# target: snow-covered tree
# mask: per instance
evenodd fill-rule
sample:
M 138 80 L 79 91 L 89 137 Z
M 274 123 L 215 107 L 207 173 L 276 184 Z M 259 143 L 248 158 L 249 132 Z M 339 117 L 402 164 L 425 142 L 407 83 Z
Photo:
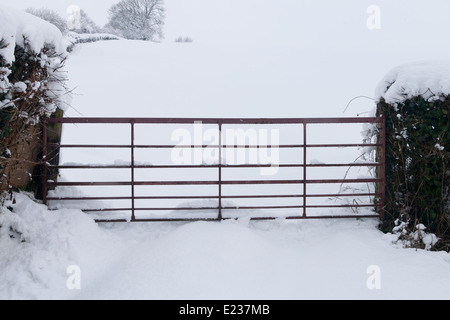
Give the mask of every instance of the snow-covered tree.
M 163 37 L 163 33 L 162 28 L 164 24 L 165 13 L 164 2 L 163 0 L 122 0 L 122 1 L 112 6 L 109 11 L 109 22 L 106 27 L 107 30 L 128 39 L 138 40 L 157 41 L 161 40 Z
M 89 17 L 85 11 L 81 9 L 80 12 L 80 22 L 79 20 L 80 29 L 72 30 L 73 31 L 79 33 L 99 33 L 101 28 Z
M 174 40 L 176 41 L 174 42 L 181 43 L 189 43 L 194 41 L 189 37 L 184 37 L 184 38 L 181 36 L 180 36 Z

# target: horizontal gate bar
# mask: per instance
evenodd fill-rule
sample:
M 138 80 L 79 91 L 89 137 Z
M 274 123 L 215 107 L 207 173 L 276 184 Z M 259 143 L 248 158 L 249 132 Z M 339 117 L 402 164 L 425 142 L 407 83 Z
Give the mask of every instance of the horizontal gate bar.
M 359 163 L 325 164 L 326 163 L 320 164 L 321 163 L 317 164 L 249 164 L 227 165 L 221 165 L 222 168 L 265 168 L 276 167 L 285 168 L 304 167 L 304 166 L 313 168 L 315 167 L 319 168 L 320 167 L 377 167 L 382 165 L 378 163 Z M 81 164 L 79 165 L 51 165 L 47 167 L 57 169 L 131 169 L 131 165 L 100 165 L 87 165 Z M 219 168 L 219 165 L 135 165 L 134 168 L 137 169 L 181 169 L 212 168 Z
M 145 222 L 201 222 L 231 220 L 237 220 L 240 218 L 225 218 L 227 217 L 221 219 L 213 218 L 161 218 L 137 219 L 129 221 L 125 219 L 100 219 L 94 220 L 98 223 L 119 223 L 130 222 L 134 223 Z M 378 215 L 330 215 L 326 216 L 302 216 L 280 217 L 253 217 L 249 219 L 252 221 L 267 221 L 280 219 L 291 220 L 308 220 L 331 219 L 354 219 L 375 218 L 379 219 L 381 217 Z
M 147 148 L 150 149 L 185 149 L 204 148 L 202 149 L 211 148 L 218 148 L 221 146 L 215 145 L 135 145 L 134 148 L 139 149 Z M 118 145 L 90 144 L 65 144 L 49 143 L 48 145 L 52 147 L 63 148 L 109 148 L 113 149 L 118 148 L 131 148 L 131 145 Z M 225 145 L 221 147 L 224 149 L 236 148 L 259 149 L 298 148 L 304 148 L 305 145 L 291 144 L 289 145 Z M 307 145 L 306 144 L 306 148 L 333 148 L 356 147 L 380 147 L 380 144 L 356 144 L 315 144 Z
M 49 118 L 46 123 L 90 124 L 128 124 L 132 123 L 137 124 L 192 124 L 198 122 L 205 124 L 250 124 L 333 124 L 366 123 L 382 123 L 382 117 L 366 117 L 362 118 L 354 117 L 349 117 L 347 118 L 266 118 L 220 118 L 222 119 L 214 118 Z
M 379 218 L 380 216 L 375 214 L 373 215 L 338 215 L 316 216 L 298 216 L 286 217 L 282 219 L 291 220 L 304 220 L 325 219 L 350 219 L 375 218 Z M 275 220 L 279 218 L 263 217 L 259 217 L 261 218 L 255 217 L 257 218 L 252 218 L 249 220 Z
M 272 184 L 301 184 L 305 183 L 310 184 L 325 184 L 348 183 L 378 183 L 382 181 L 381 179 L 318 179 L 316 180 L 252 180 L 230 181 L 222 181 L 222 185 L 249 185 Z M 159 186 L 182 185 L 218 185 L 219 181 L 135 181 L 134 186 Z M 121 182 L 48 182 L 48 186 L 114 186 L 129 186 L 133 183 L 125 181 Z
M 83 165 L 79 164 L 81 165 L 49 165 L 48 168 L 53 169 L 131 169 L 131 166 L 127 165 Z
M 218 199 L 218 196 L 135 196 L 134 199 L 139 200 L 172 200 L 195 199 Z M 223 199 L 257 199 L 261 198 L 265 199 L 276 198 L 301 198 L 305 195 L 301 194 L 295 195 L 238 195 L 222 196 Z M 130 196 L 126 197 L 48 197 L 47 200 L 52 201 L 66 201 L 75 200 L 79 201 L 84 200 L 130 200 L 133 198 Z M 308 198 L 326 197 L 330 198 L 341 197 L 371 197 L 380 196 L 380 194 L 374 193 L 354 193 L 352 194 L 314 194 L 305 196 Z
M 110 149 L 123 148 L 130 148 L 133 146 L 129 145 L 116 145 L 96 144 L 64 144 L 52 143 L 47 144 L 51 147 L 62 148 L 106 148 Z
M 135 208 L 134 211 L 194 211 L 199 210 L 203 211 L 208 210 L 218 210 L 218 207 L 157 207 L 153 208 Z M 222 207 L 223 210 L 232 210 L 255 209 L 298 209 L 304 207 L 300 205 L 295 206 L 252 206 L 230 207 Z M 120 211 L 130 211 L 132 208 L 108 208 L 104 209 L 85 209 L 81 211 L 88 212 L 97 212 Z
M 49 201 L 72 201 L 70 200 L 77 201 L 82 201 L 87 200 L 91 201 L 104 200 L 130 200 L 133 198 L 130 196 L 119 196 L 117 197 L 47 197 L 48 202 Z
M 222 207 L 222 210 L 242 210 L 277 209 L 298 209 L 306 207 L 307 208 L 355 208 L 374 207 L 380 205 L 370 204 L 350 204 L 348 205 L 309 205 L 305 206 L 301 205 L 283 206 L 234 206 Z M 150 208 L 134 208 L 135 211 L 193 211 L 218 210 L 218 207 L 154 207 Z M 130 211 L 134 209 L 130 208 L 102 208 L 100 209 L 83 209 L 81 210 L 87 213 L 90 212 L 109 212 L 126 211 Z

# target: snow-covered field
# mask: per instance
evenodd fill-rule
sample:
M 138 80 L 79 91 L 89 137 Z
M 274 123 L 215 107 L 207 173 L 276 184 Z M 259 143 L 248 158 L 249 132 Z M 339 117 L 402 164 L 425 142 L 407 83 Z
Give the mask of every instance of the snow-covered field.
M 450 255 L 446 253 L 399 248 L 391 244 L 389 238 L 376 229 L 376 221 L 274 221 L 268 222 L 228 221 L 220 223 L 180 223 L 99 225 L 77 210 L 48 211 L 45 207 L 29 200 L 26 195 L 17 195 L 17 204 L 13 205 L 16 214 L 12 217 L 0 215 L 0 222 L 11 222 L 12 231 L 8 232 L 6 224 L 0 231 L 1 248 L 0 255 L 0 299 L 9 299 L 231 299 L 287 299 L 449 299 L 450 275 L 449 271 Z
M 379 232 L 376 220 L 283 221 L 251 222 L 246 219 L 217 223 L 95 224 L 91 218 L 74 208 L 48 212 L 46 207 L 33 201 L 25 194 L 16 194 L 16 204 L 7 203 L 15 213 L 5 211 L 0 217 L 0 299 L 450 299 L 450 254 L 403 248 L 391 242 L 393 237 Z M 429 45 L 418 49 L 415 42 L 400 41 L 400 36 L 410 37 L 401 26 L 394 25 L 396 33 L 387 37 L 389 28 L 397 17 L 389 11 L 385 11 L 383 28 L 378 34 L 365 29 L 366 4 L 352 7 L 351 13 L 361 13 L 361 29 L 353 30 L 357 15 L 352 15 L 341 24 L 338 14 L 322 16 L 323 8 L 319 5 L 294 17 L 300 2 L 289 1 L 289 6 L 272 8 L 267 0 L 255 13 L 249 3 L 239 12 L 230 29 L 222 27 L 227 14 L 235 11 L 229 3 L 217 7 L 218 1 L 195 0 L 188 11 L 187 5 L 168 3 L 172 21 L 177 17 L 185 20 L 194 43 L 154 43 L 120 40 L 77 45 L 67 63 L 69 87 L 75 89 L 72 105 L 65 116 L 121 117 L 325 117 L 365 115 L 373 111 L 374 102 L 366 98 L 357 99 L 344 110 L 351 99 L 357 96 L 373 97 L 379 81 L 394 67 L 412 61 L 428 59 L 445 59 L 450 53 L 436 32 L 426 32 L 410 22 L 414 15 L 404 17 L 404 22 Z M 80 125 L 64 127 L 62 143 L 129 143 L 128 131 L 115 128 L 91 131 Z M 97 152 L 62 152 L 61 163 L 110 163 L 129 160 L 125 154 Z M 344 129 L 325 130 L 321 127 L 315 132 L 317 139 L 333 139 L 338 133 L 360 142 L 362 129 L 349 126 Z M 90 172 L 65 170 L 61 179 L 78 180 L 90 178 Z M 321 23 L 315 32 L 308 32 L 298 17 L 310 22 L 314 13 Z M 334 154 L 310 155 L 308 162 L 325 161 L 333 160 Z M 211 25 L 195 23 L 201 4 L 212 14 L 199 20 Z M 260 31 L 257 24 L 275 15 L 281 27 L 275 28 L 272 20 Z M 418 6 L 395 7 L 395 12 L 414 13 Z M 238 30 L 247 24 L 246 13 L 253 12 L 252 24 L 240 34 Z M 115 179 L 107 170 L 97 179 Z M 168 25 L 170 35 L 180 35 L 181 31 Z M 331 12 L 340 11 L 337 4 L 327 3 Z M 435 13 L 434 23 L 441 21 L 442 10 Z M 358 150 L 346 161 L 353 161 L 358 154 Z M 148 139 L 155 139 L 154 133 L 148 132 Z

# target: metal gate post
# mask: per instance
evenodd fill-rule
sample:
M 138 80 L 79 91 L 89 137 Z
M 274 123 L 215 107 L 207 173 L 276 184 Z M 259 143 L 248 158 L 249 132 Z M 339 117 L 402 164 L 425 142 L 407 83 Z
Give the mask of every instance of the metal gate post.
M 45 118 L 42 120 L 43 132 L 43 145 L 42 158 L 43 172 L 42 189 L 43 204 L 47 206 L 48 183 L 47 185 L 48 177 L 47 157 L 48 155 L 48 143 L 47 138 L 48 140 L 47 127 L 48 124 Z
M 218 212 L 219 210 L 218 220 L 222 220 L 223 219 L 222 212 L 222 121 L 218 121 L 219 131 L 219 153 L 218 151 L 219 159 L 218 166 L 219 170 L 218 175 Z
M 303 157 L 303 217 L 307 216 L 306 208 L 307 209 L 306 205 L 307 197 L 307 186 L 306 182 L 307 172 L 307 144 L 307 126 L 306 122 L 303 122 L 303 150 L 304 148 Z
M 131 221 L 135 221 L 135 169 L 135 136 L 135 122 L 136 121 L 132 120 L 130 121 L 131 127 L 131 198 L 132 214 Z
M 380 198 L 381 203 L 380 212 L 379 212 L 381 221 L 385 221 L 384 220 L 386 201 L 386 116 L 382 114 L 382 119 L 380 125 L 381 126 L 380 131 L 380 140 L 381 145 L 380 156 L 379 163 L 380 161 L 380 172 L 381 186 L 380 185 L 381 200 Z

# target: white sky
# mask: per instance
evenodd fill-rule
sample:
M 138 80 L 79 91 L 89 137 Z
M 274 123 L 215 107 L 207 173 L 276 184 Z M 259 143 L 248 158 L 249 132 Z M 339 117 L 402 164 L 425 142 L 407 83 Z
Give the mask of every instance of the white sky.
M 435 46 L 436 50 L 450 48 L 444 41 L 450 28 L 450 20 L 448 16 L 450 9 L 450 1 L 446 0 L 284 0 L 165 0 L 167 15 L 165 31 L 167 41 L 172 41 L 179 36 L 189 36 L 197 42 L 212 42 L 230 44 L 239 44 L 258 43 L 268 45 L 275 45 L 340 48 L 348 47 L 356 50 L 360 47 L 386 48 L 392 50 L 406 46 L 419 49 L 424 46 Z M 21 9 L 29 7 L 45 7 L 54 9 L 67 17 L 66 10 L 70 5 L 77 5 L 83 9 L 101 26 L 107 22 L 107 9 L 119 0 L 0 0 L 4 4 Z M 368 17 L 367 8 L 371 5 L 377 5 L 381 11 L 381 30 L 369 30 L 366 25 Z

